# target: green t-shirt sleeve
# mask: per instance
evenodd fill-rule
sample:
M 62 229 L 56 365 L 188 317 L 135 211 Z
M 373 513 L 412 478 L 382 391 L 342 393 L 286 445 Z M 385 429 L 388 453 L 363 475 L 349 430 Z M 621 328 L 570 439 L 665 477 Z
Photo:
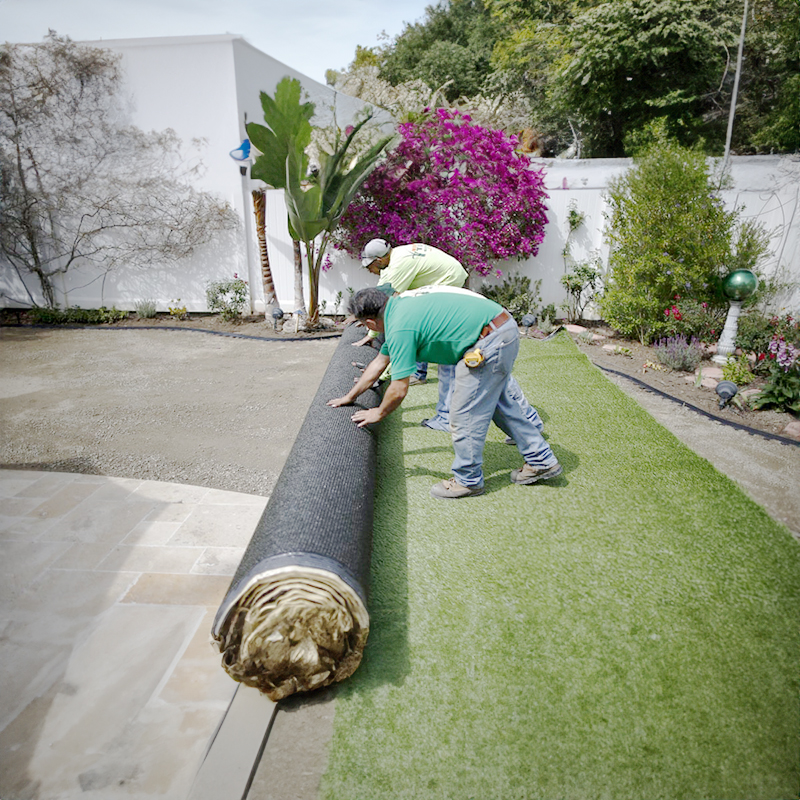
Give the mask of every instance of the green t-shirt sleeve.
M 392 348 L 390 353 L 388 347 L 388 340 L 383 346 L 381 353 L 390 357 L 391 361 L 391 374 L 393 379 L 401 379 L 409 377 L 415 373 L 417 360 L 417 337 L 412 331 L 404 331 L 392 337 Z

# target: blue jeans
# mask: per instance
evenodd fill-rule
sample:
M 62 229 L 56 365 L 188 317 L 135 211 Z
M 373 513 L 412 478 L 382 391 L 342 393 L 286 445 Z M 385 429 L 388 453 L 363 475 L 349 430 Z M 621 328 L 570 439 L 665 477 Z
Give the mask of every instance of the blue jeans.
M 428 366 L 427 362 L 416 362 L 416 370 L 413 376 L 420 380 L 424 380 L 427 378 Z
M 507 435 L 513 438 L 525 462 L 538 469 L 548 468 L 556 465 L 558 460 L 541 434 L 541 421 L 526 399 L 511 371 L 519 349 L 519 330 L 516 322 L 511 320 L 482 339 L 477 343 L 486 360 L 477 368 L 468 368 L 463 359 L 456 364 L 449 412 L 450 426 L 455 454 L 452 470 L 457 481 L 464 486 L 479 486 L 483 484 L 483 453 L 489 425 L 493 422 Z
M 434 416 L 426 421 L 426 426 L 449 433 L 449 411 L 453 388 L 453 380 L 455 373 L 455 365 L 450 365 L 440 364 L 438 367 L 438 386 L 439 396 Z
M 449 412 L 453 391 L 456 365 L 438 365 L 439 397 L 434 416 L 426 421 L 426 426 L 446 432 L 450 432 L 450 417 Z M 543 423 L 536 409 L 528 403 L 516 379 L 511 377 L 509 382 L 508 391 L 511 398 L 516 400 L 524 410 L 527 418 L 540 432 L 543 428 Z

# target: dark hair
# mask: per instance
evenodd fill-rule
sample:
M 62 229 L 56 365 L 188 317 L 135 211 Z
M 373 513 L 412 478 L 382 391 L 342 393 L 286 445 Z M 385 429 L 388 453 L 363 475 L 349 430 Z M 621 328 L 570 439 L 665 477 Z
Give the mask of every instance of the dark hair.
M 389 299 L 386 293 L 379 289 L 375 288 L 367 288 L 359 291 L 354 294 L 349 303 L 349 313 L 357 319 L 362 320 L 369 318 L 376 319 L 381 317 L 385 306 Z

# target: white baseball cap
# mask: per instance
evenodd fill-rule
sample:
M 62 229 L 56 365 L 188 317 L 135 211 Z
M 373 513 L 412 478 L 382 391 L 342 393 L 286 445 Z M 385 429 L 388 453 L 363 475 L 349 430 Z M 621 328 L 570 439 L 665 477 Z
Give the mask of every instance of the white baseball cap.
M 363 267 L 368 267 L 374 260 L 387 254 L 391 249 L 391 245 L 383 239 L 376 238 L 368 242 L 363 249 L 361 255 L 361 262 Z

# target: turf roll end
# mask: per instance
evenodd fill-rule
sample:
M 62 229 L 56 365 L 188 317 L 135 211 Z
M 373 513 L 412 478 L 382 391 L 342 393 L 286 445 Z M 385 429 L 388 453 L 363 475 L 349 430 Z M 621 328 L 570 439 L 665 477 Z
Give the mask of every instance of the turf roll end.
M 226 609 L 214 634 L 223 657 L 223 667 L 235 680 L 257 688 L 275 702 L 298 691 L 310 691 L 350 677 L 360 664 L 369 631 L 369 618 L 365 604 L 360 594 L 334 571 L 294 564 L 260 571 L 249 577 L 239 589 L 238 598 Z

